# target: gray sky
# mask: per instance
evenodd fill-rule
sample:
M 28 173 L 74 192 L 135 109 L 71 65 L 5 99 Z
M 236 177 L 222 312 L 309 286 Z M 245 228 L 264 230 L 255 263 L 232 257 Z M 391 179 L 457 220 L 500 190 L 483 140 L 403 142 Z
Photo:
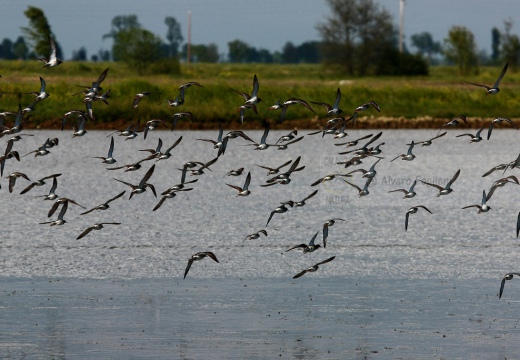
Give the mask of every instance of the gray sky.
M 20 26 L 27 26 L 28 20 L 22 13 L 30 5 L 40 8 L 44 11 L 68 60 L 74 51 L 85 45 L 89 57 L 101 48 L 111 49 L 111 40 L 102 40 L 103 34 L 109 33 L 111 20 L 114 16 L 136 14 L 143 27 L 164 38 L 166 33 L 165 16 L 173 16 L 182 24 L 183 37 L 187 40 L 187 12 L 192 11 L 192 44 L 217 44 L 220 53 L 227 53 L 227 43 L 232 40 L 240 39 L 257 48 L 264 48 L 271 51 L 280 50 L 288 40 L 297 45 L 308 40 L 320 40 L 314 25 L 325 20 L 330 13 L 328 6 L 321 0 L 123 0 L 90 0 L 86 1 L 54 0 L 16 0 L 3 7 L 0 25 L 0 39 L 6 37 L 14 40 L 21 35 Z M 466 25 L 474 34 L 479 48 L 491 52 L 491 29 L 495 26 L 502 30 L 504 20 L 511 19 L 518 22 L 520 0 L 405 0 L 405 33 L 407 40 L 413 34 L 425 31 L 431 32 L 436 41 L 442 41 L 446 36 L 449 28 L 454 25 Z M 398 24 L 399 0 L 379 0 L 378 2 L 394 15 L 395 23 Z M 513 32 L 520 35 L 520 23 L 513 25 Z

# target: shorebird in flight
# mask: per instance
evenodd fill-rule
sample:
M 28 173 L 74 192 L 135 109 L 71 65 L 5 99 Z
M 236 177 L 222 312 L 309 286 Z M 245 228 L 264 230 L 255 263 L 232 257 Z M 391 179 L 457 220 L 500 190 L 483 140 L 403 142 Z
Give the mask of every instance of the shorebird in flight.
M 481 132 L 483 131 L 484 127 L 483 127 L 479 129 L 475 135 L 468 133 L 455 136 L 457 137 L 461 137 L 468 136 L 471 138 L 470 143 L 477 142 L 479 142 L 484 139 L 481 136 Z
M 131 187 L 132 191 L 131 191 L 129 199 L 131 199 L 134 194 L 140 194 L 146 191 L 146 187 L 150 187 L 155 197 L 157 197 L 155 189 L 153 185 L 152 184 L 148 184 L 147 182 L 152 175 L 154 171 L 155 167 L 155 163 L 147 172 L 138 185 L 134 185 L 114 178 L 114 180 L 115 180 L 124 184 L 130 187 Z
M 310 267 L 300 272 L 294 276 L 292 277 L 294 278 L 298 278 L 302 276 L 308 272 L 316 272 L 319 268 L 320 265 L 327 263 L 335 259 L 335 256 L 329 258 Z
M 415 191 L 414 190 L 415 185 L 416 187 L 417 181 L 415 179 L 412 185 L 408 190 L 404 189 L 399 189 L 388 191 L 388 193 L 396 192 L 400 192 L 404 193 L 403 199 L 404 198 L 412 198 L 416 196 L 417 195 Z
M 189 271 L 194 261 L 199 261 L 205 258 L 205 257 L 209 257 L 210 258 L 216 262 L 219 263 L 218 259 L 217 258 L 213 252 L 199 252 L 193 255 L 192 255 L 188 261 L 188 263 L 184 273 L 184 278 L 185 278 Z
M 249 105 L 253 105 L 258 103 L 262 101 L 262 99 L 258 97 L 259 85 L 258 79 L 256 74 L 254 75 L 253 84 L 253 89 L 251 95 L 232 89 L 231 90 L 244 97 L 245 101 L 245 104 Z M 242 118 L 243 117 L 243 113 L 242 112 L 241 117 Z M 256 113 L 256 107 L 255 109 L 254 107 L 255 111 Z
M 447 186 L 443 187 L 439 185 L 426 182 L 422 180 L 419 180 L 423 183 L 430 186 L 437 188 L 439 191 L 438 196 L 450 194 L 450 193 L 454 191 L 451 189 L 451 185 L 455 182 L 458 177 L 460 173 L 460 168 L 446 185 Z
M 405 230 L 406 232 L 408 227 L 409 215 L 412 214 L 416 214 L 420 207 L 421 208 L 432 214 L 430 210 L 424 206 L 423 205 L 420 205 L 412 207 L 406 212 L 405 221 Z
M 506 72 L 508 67 L 508 63 L 506 63 L 499 76 L 492 87 L 486 86 L 488 85 L 474 83 L 466 81 L 465 82 L 469 84 L 485 88 L 486 90 L 486 95 L 492 95 L 496 94 L 500 91 L 499 86 L 498 88 L 500 82 L 504 76 Z
M 260 236 L 260 234 L 265 234 L 263 235 L 268 236 L 267 231 L 262 229 L 255 233 L 249 235 L 244 239 L 243 243 L 248 240 L 254 240 L 259 238 Z
M 248 188 L 249 188 L 250 183 L 251 179 L 251 175 L 249 171 L 248 174 L 244 183 L 243 187 L 241 187 L 229 184 L 225 184 L 232 188 L 238 191 L 237 197 L 238 196 L 247 196 L 251 193 Z
M 89 227 L 80 234 L 76 239 L 77 240 L 81 239 L 82 238 L 88 234 L 93 230 L 100 230 L 104 228 L 104 225 L 119 225 L 122 223 L 116 222 L 104 222 L 102 223 L 97 223 L 92 226 Z
M 315 102 L 311 101 L 311 103 L 325 107 L 327 112 L 326 115 L 330 116 L 334 116 L 338 115 L 343 112 L 339 107 L 339 103 L 341 100 L 341 93 L 340 88 L 337 89 L 336 98 L 334 103 L 332 106 L 327 103 L 321 102 Z
M 45 222 L 41 222 L 40 224 L 49 224 L 50 226 L 61 225 L 65 224 L 66 222 L 66 220 L 64 220 L 64 216 L 67 210 L 68 206 L 68 202 L 65 202 L 62 207 L 57 220 Z
M 313 252 L 322 246 L 319 244 L 315 244 L 315 240 L 318 234 L 319 234 L 319 230 L 312 238 L 307 246 L 307 244 L 301 244 L 293 246 L 287 250 L 286 251 L 286 252 L 290 251 L 294 249 L 302 250 L 304 254 L 308 252 Z
M 37 60 L 41 60 L 44 64 L 43 68 L 50 67 L 54 67 L 59 65 L 63 62 L 57 58 L 57 50 L 54 39 L 51 37 L 49 38 L 50 44 L 50 50 L 51 50 L 49 58 L 37 58 Z
M 114 140 L 113 136 L 112 136 L 110 145 L 107 157 L 93 157 L 95 158 L 103 160 L 102 163 L 111 164 L 115 163 L 116 161 L 113 157 L 114 144 Z
M 42 178 L 34 182 L 27 187 L 23 190 L 22 190 L 20 194 L 24 194 L 30 191 L 33 187 L 37 186 L 41 186 L 45 185 L 45 180 L 58 177 L 62 175 L 61 173 L 59 174 L 55 174 L 48 176 Z
M 125 194 L 126 191 L 123 191 L 114 197 L 108 200 L 104 203 L 97 206 L 87 211 L 80 214 L 81 215 L 85 215 L 90 213 L 96 210 L 107 210 L 109 207 L 109 203 L 121 197 Z
M 323 232 L 323 247 L 326 248 L 326 241 L 328 237 L 329 227 L 333 226 L 337 221 L 345 221 L 344 219 L 338 218 L 334 218 L 326 221 L 323 225 L 322 234 Z
M 508 280 L 512 280 L 514 276 L 520 276 L 520 273 L 518 273 L 512 272 L 514 273 L 509 273 L 504 276 L 501 282 L 501 285 L 499 293 L 499 299 L 501 298 L 503 293 L 505 282 Z
M 462 209 L 465 209 L 474 207 L 478 208 L 478 214 L 482 213 L 483 212 L 488 212 L 491 208 L 486 203 L 489 198 L 489 196 L 487 197 L 484 189 L 483 192 L 481 204 L 482 205 L 472 205 L 463 207 Z
M 415 144 L 413 140 L 410 145 L 406 154 L 402 154 L 396 157 L 389 162 L 392 162 L 400 157 L 402 159 L 400 160 L 410 161 L 414 160 L 416 156 L 412 153 L 412 151 L 414 147 Z
M 515 125 L 511 120 L 507 118 L 503 118 L 499 117 L 500 118 L 495 118 L 490 124 L 488 131 L 487 138 L 487 140 L 489 140 L 493 129 L 495 124 L 506 122 L 510 124 L 510 125 L 518 130 L 519 130 L 518 126 Z

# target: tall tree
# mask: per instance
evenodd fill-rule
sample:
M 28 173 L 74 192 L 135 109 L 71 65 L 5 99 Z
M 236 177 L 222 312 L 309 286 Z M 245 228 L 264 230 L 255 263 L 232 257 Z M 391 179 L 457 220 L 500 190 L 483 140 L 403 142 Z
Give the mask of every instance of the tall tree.
M 250 51 L 250 46 L 246 43 L 242 41 L 237 39 L 228 43 L 228 53 L 229 61 L 233 63 L 239 63 L 246 62 L 248 58 Z
M 501 53 L 503 60 L 508 63 L 512 70 L 516 70 L 520 64 L 520 39 L 517 34 L 512 34 L 511 31 L 513 24 L 511 20 L 506 20 L 508 21 L 504 21 L 504 27 L 505 29 L 503 34 L 501 37 Z
M 440 53 L 442 48 L 440 43 L 434 41 L 432 35 L 428 32 L 423 32 L 421 33 L 412 35 L 411 38 L 412 46 L 418 49 L 418 51 L 422 56 L 426 56 L 429 62 L 431 63 L 432 55 Z
M 500 52 L 501 34 L 498 28 L 494 27 L 493 26 L 492 33 L 492 51 L 491 58 L 493 62 L 497 62 L 499 60 Z
M 336 63 L 344 65 L 348 73 L 364 75 L 368 72 L 369 68 L 378 62 L 385 48 L 394 45 L 396 32 L 391 15 L 386 9 L 382 8 L 373 0 L 325 0 L 332 12 L 325 22 L 317 25 L 317 29 L 321 35 L 323 42 L 323 60 L 329 63 Z
M 103 39 L 110 38 L 115 38 L 119 32 L 136 28 L 141 28 L 141 24 L 137 21 L 137 15 L 122 15 L 116 16 L 112 19 L 111 24 L 111 31 L 103 36 Z
M 444 54 L 447 60 L 457 65 L 458 65 L 460 74 L 466 75 L 472 72 L 478 71 L 478 58 L 477 56 L 478 52 L 473 33 L 465 27 L 461 26 L 453 26 L 449 31 L 448 36 L 444 41 L 445 45 L 444 50 Z
M 139 74 L 143 73 L 147 66 L 161 58 L 161 39 L 151 32 L 145 29 L 137 28 L 130 28 L 130 29 L 119 31 L 114 38 L 114 43 L 112 49 L 113 60 L 125 62 L 137 70 Z
M 183 38 L 180 25 L 174 17 L 169 16 L 165 18 L 165 23 L 168 29 L 167 30 L 166 38 L 168 41 L 170 46 L 169 49 L 169 57 L 173 57 L 177 56 L 179 46 L 183 40 Z
M 62 58 L 62 53 L 61 48 L 54 34 L 52 33 L 51 28 L 44 13 L 41 9 L 30 6 L 23 14 L 29 19 L 29 27 L 23 27 L 21 28 L 27 39 L 27 41 L 34 50 L 34 53 L 41 56 L 48 57 L 51 51 L 49 38 L 52 36 L 56 45 L 58 58 Z

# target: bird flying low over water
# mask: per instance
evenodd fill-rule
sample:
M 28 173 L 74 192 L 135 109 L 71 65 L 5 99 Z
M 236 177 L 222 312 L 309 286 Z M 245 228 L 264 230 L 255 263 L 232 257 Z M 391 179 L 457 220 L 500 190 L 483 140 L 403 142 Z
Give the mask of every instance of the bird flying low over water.
M 415 142 L 416 145 L 421 144 L 423 148 L 425 146 L 430 146 L 432 143 L 432 141 L 442 137 L 446 135 L 448 133 L 446 132 L 443 133 L 438 135 L 428 140 L 419 142 Z M 406 144 L 409 145 L 411 144 Z
M 455 136 L 457 137 L 461 137 L 468 136 L 471 138 L 470 143 L 477 142 L 479 142 L 484 139 L 481 136 L 481 132 L 483 131 L 484 127 L 483 127 L 479 129 L 475 135 L 468 133 Z
M 267 231 L 263 229 L 251 234 L 247 236 L 246 237 L 243 242 L 247 241 L 248 240 L 254 240 L 259 238 L 260 236 L 260 234 L 265 234 L 263 235 L 268 236 Z
M 111 164 L 115 163 L 117 161 L 113 158 L 114 142 L 114 138 L 112 137 L 107 157 L 93 157 L 102 160 L 102 163 Z
M 85 215 L 90 213 L 96 210 L 107 210 L 109 207 L 109 203 L 119 198 L 124 195 L 126 191 L 123 191 L 114 197 L 108 200 L 104 203 L 97 206 L 87 211 L 80 214 L 81 215 Z
M 27 187 L 23 190 L 22 190 L 20 194 L 24 194 L 31 190 L 34 186 L 41 186 L 45 185 L 45 180 L 58 177 L 62 175 L 61 173 L 59 174 L 55 174 L 48 176 L 42 178 L 34 182 Z
M 406 213 L 405 218 L 405 230 L 406 232 L 408 227 L 409 215 L 412 214 L 416 214 L 420 207 L 421 208 L 432 214 L 432 213 L 429 209 L 422 205 L 418 205 L 418 206 L 411 207 Z
M 294 276 L 292 277 L 294 278 L 298 278 L 302 276 L 308 272 L 316 272 L 319 268 L 320 265 L 327 263 L 335 259 L 335 256 L 329 258 L 310 267 L 300 272 Z
M 420 180 L 421 182 L 425 184 L 436 188 L 439 190 L 438 197 L 442 195 L 446 195 L 452 192 L 451 185 L 455 182 L 458 177 L 460 173 L 460 168 L 446 185 L 447 186 L 443 187 L 439 185 L 426 182 L 422 180 Z
M 460 115 L 455 118 L 444 124 L 443 127 L 454 127 L 459 126 L 463 121 L 465 125 L 467 122 L 466 116 L 462 115 Z M 462 122 L 460 121 L 461 119 L 462 121 Z
M 140 194 L 146 191 L 146 187 L 150 187 L 155 197 L 157 197 L 155 189 L 153 185 L 152 184 L 148 184 L 147 182 L 152 175 L 154 171 L 155 167 L 155 163 L 147 172 L 138 185 L 135 185 L 122 181 L 123 180 L 113 179 L 124 184 L 132 188 L 129 199 L 131 199 L 134 194 Z
M 48 214 L 48 217 L 51 217 L 55 212 L 59 206 L 59 205 L 68 206 L 69 203 L 76 205 L 84 209 L 86 209 L 85 207 L 77 203 L 76 201 L 69 198 L 67 198 L 61 197 L 56 200 L 52 206 Z
M 488 131 L 487 138 L 487 140 L 489 140 L 493 129 L 495 125 L 496 124 L 500 123 L 505 122 L 509 123 L 510 125 L 518 130 L 519 130 L 518 126 L 515 125 L 510 119 L 506 118 L 498 117 L 500 118 L 495 118 L 490 124 Z
M 13 191 L 16 181 L 17 178 L 21 177 L 27 180 L 28 181 L 30 181 L 29 177 L 25 174 L 20 172 L 14 172 L 8 176 L 7 177 L 9 180 L 9 191 L 10 193 Z
M 57 220 L 45 222 L 41 222 L 40 224 L 49 224 L 50 226 L 61 225 L 65 224 L 66 222 L 66 220 L 64 220 L 64 216 L 68 208 L 68 202 L 64 202 L 60 212 Z
M 315 244 L 315 240 L 318 234 L 319 234 L 319 230 L 311 239 L 308 245 L 306 244 L 301 244 L 293 246 L 287 250 L 286 251 L 286 252 L 290 251 L 294 249 L 302 250 L 304 254 L 308 252 L 313 252 L 322 246 L 319 244 Z
M 219 263 L 218 259 L 217 258 L 213 252 L 200 252 L 191 256 L 189 260 L 186 268 L 184 274 L 184 278 L 186 277 L 194 261 L 199 261 L 205 258 L 205 257 L 209 257 L 210 258 L 216 262 Z
M 76 239 L 78 240 L 82 238 L 88 234 L 93 230 L 100 230 L 105 227 L 103 226 L 106 225 L 119 225 L 122 223 L 116 222 L 103 222 L 105 223 L 100 223 L 94 224 L 94 225 L 89 227 L 80 234 Z
M 499 300 L 502 296 L 506 280 L 512 280 L 514 276 L 520 276 L 520 273 L 518 273 L 512 272 L 514 273 L 509 273 L 504 276 L 501 282 L 501 284 L 499 294 Z
M 469 84 L 485 88 L 486 90 L 486 95 L 492 95 L 496 94 L 500 91 L 499 86 L 498 88 L 500 82 L 504 76 L 506 72 L 508 67 L 508 63 L 506 63 L 499 76 L 492 87 L 486 86 L 488 85 L 474 83 L 466 81 L 465 82 Z
M 486 193 L 484 189 L 483 191 L 481 205 L 472 205 L 463 207 L 462 209 L 465 209 L 474 207 L 478 208 L 478 214 L 482 213 L 483 212 L 487 212 L 492 208 L 488 206 L 487 203 L 488 198 L 486 197 Z
M 267 227 L 272 218 L 275 213 L 283 213 L 289 210 L 288 209 L 286 206 L 287 205 L 293 207 L 293 202 L 288 202 L 286 203 L 281 205 L 277 207 L 272 211 L 266 224 L 266 228 Z
M 415 144 L 413 140 L 410 145 L 406 154 L 402 154 L 396 157 L 389 162 L 392 162 L 400 157 L 402 159 L 400 160 L 410 161 L 414 160 L 416 156 L 412 153 L 412 151 L 414 147 Z
M 345 221 L 344 219 L 338 218 L 334 218 L 326 221 L 323 225 L 322 234 L 323 232 L 323 247 L 326 248 L 326 241 L 328 237 L 329 227 L 333 226 L 337 221 Z
M 404 197 L 402 198 L 412 198 L 417 195 L 414 189 L 417 183 L 417 179 L 416 181 L 415 179 L 412 185 L 408 190 L 404 189 L 399 189 L 388 191 L 388 193 L 396 192 L 400 192 L 404 193 Z
M 247 196 L 251 193 L 248 188 L 249 188 L 250 183 L 251 179 L 251 174 L 249 171 L 248 174 L 244 183 L 243 187 L 241 187 L 229 184 L 225 184 L 232 188 L 238 191 L 237 197 L 238 196 Z
M 290 160 L 278 167 L 273 168 L 265 166 L 259 165 L 257 165 L 257 166 L 267 170 L 268 171 L 267 175 L 273 175 L 279 173 L 280 169 L 288 165 L 293 161 L 291 160 Z

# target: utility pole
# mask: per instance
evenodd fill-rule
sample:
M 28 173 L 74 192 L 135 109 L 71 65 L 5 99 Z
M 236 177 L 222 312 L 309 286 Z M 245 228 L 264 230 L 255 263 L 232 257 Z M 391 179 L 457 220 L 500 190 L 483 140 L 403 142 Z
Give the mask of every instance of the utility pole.
M 403 52 L 404 32 L 404 0 L 399 0 L 399 10 L 400 16 L 399 35 L 399 52 L 401 53 Z
M 189 71 L 189 67 L 191 55 L 191 11 L 192 10 L 188 11 L 188 28 L 187 51 L 187 59 L 186 63 L 187 67 L 187 71 Z

